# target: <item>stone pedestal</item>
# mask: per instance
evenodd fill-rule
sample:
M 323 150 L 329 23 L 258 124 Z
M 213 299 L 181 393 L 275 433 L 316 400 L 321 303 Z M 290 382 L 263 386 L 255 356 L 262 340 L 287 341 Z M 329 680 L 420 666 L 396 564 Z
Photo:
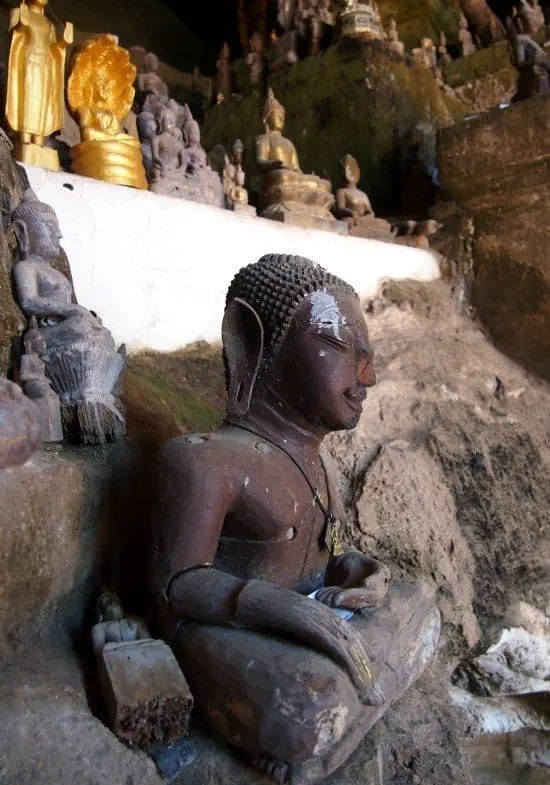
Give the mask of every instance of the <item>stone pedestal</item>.
M 442 130 L 437 141 L 441 185 L 471 219 L 472 236 L 463 238 L 465 243 L 470 243 L 473 259 L 472 304 L 498 347 L 532 371 L 550 380 L 550 235 L 548 231 L 550 216 L 550 138 L 548 132 L 550 121 L 550 96 L 539 96 L 513 105 L 503 110 L 496 109 L 480 117 Z
M 333 218 L 330 213 L 327 213 L 328 217 L 326 218 L 303 211 L 286 210 L 282 207 L 272 209 L 268 208 L 261 213 L 262 217 L 297 226 L 310 229 L 318 229 L 344 235 L 349 234 L 347 224 L 343 221 L 339 221 Z
M 389 242 L 393 242 L 395 238 L 391 230 L 391 226 L 386 220 L 377 218 L 373 216 L 365 216 L 360 219 L 358 224 L 354 225 L 349 228 L 349 234 L 352 236 L 378 240 Z
M 17 160 L 28 165 L 36 166 L 56 171 L 60 171 L 61 167 L 57 150 L 48 147 L 44 147 L 33 143 L 18 143 L 15 148 L 15 156 Z

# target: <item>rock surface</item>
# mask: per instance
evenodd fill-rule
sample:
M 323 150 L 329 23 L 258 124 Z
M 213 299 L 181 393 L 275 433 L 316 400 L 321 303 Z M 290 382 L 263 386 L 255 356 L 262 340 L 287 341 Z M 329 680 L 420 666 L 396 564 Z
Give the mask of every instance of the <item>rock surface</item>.
M 480 117 L 443 130 L 438 137 L 438 159 L 442 186 L 473 220 L 473 253 L 475 272 L 472 289 L 472 303 L 496 344 L 514 359 L 545 378 L 550 380 L 550 275 L 546 261 L 550 250 L 550 240 L 546 228 L 550 206 L 550 191 L 547 174 L 550 150 L 547 128 L 550 121 L 550 96 L 539 96 L 513 105 L 503 110 L 496 109 Z

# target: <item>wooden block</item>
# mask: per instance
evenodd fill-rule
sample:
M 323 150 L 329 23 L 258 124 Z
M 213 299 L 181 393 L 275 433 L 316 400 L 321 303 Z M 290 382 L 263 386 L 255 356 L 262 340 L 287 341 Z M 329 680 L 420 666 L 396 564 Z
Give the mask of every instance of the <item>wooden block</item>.
M 112 729 L 118 737 L 130 744 L 142 746 L 153 744 L 169 744 L 181 738 L 187 732 L 193 703 L 193 698 L 186 680 L 170 647 L 161 640 L 148 639 L 121 643 L 107 643 L 99 655 L 98 660 L 99 675 Z

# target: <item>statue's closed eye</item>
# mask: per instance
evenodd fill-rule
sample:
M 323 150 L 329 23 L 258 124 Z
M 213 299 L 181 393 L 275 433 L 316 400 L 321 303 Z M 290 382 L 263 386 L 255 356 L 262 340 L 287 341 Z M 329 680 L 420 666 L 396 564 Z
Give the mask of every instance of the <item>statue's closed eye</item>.
M 349 343 L 340 339 L 333 335 L 325 333 L 320 333 L 318 336 L 320 340 L 327 344 L 343 351 L 348 351 L 352 348 Z

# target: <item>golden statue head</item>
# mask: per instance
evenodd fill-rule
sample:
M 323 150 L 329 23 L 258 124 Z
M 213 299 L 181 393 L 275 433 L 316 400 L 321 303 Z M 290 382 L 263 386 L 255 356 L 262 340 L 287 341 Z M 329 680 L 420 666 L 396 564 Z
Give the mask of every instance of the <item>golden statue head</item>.
M 43 10 L 48 3 L 49 0 L 31 0 L 30 7 L 34 7 L 42 13 L 43 13 Z
M 266 131 L 282 131 L 285 123 L 285 109 L 276 98 L 273 92 L 272 88 L 268 88 L 267 97 L 266 101 L 264 105 L 262 120 Z
M 93 37 L 80 46 L 71 61 L 69 78 L 67 84 L 67 98 L 71 112 L 77 116 L 81 128 L 90 127 L 115 136 L 120 130 L 120 125 L 131 109 L 135 93 L 133 85 L 136 77 L 136 67 L 131 63 L 128 51 L 118 46 L 118 39 L 109 33 Z
M 360 170 L 358 161 L 349 153 L 344 156 L 340 162 L 345 179 L 347 184 L 357 185 L 360 178 Z

